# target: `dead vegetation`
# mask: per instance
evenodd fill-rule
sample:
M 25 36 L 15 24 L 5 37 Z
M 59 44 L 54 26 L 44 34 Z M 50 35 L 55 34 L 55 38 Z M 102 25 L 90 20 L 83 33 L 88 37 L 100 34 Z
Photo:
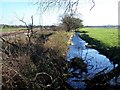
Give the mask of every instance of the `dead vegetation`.
M 28 46 L 28 44 L 29 40 L 25 34 L 12 35 L 1 37 L 1 41 L 2 45 L 1 47 L 2 55 L 2 61 L 3 65 L 2 72 L 2 76 L 3 90 L 10 89 L 19 90 L 23 89 L 30 90 L 28 89 L 34 90 L 39 89 L 37 90 L 48 89 L 56 89 L 67 88 L 67 84 L 66 86 L 62 83 L 66 83 L 66 79 L 64 75 L 67 71 L 67 63 L 65 59 L 65 52 L 67 49 L 67 42 L 70 36 L 70 35 L 63 31 L 62 33 L 60 32 L 46 31 L 38 31 L 31 37 L 31 41 Z M 58 40 L 56 39 L 61 38 Z

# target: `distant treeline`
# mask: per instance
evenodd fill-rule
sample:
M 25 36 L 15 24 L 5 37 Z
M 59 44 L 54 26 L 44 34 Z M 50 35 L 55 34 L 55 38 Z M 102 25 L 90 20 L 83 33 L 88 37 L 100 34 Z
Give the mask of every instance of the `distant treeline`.
M 2 24 L 1 23 L 0 28 L 26 28 L 26 26 L 24 25 L 8 25 Z M 32 26 L 35 28 L 48 29 L 55 29 L 59 26 L 54 25 L 48 26 L 36 25 Z
M 120 28 L 120 26 L 116 25 L 105 25 L 101 26 L 83 26 L 86 28 Z M 3 28 L 26 28 L 26 26 L 24 25 L 12 25 L 0 24 L 0 27 Z M 36 28 L 49 29 L 56 29 L 58 27 L 60 26 L 53 25 L 47 26 L 49 25 L 44 26 L 40 25 L 35 25 L 32 27 Z
M 0 24 L 0 27 L 20 27 L 25 28 L 27 26 L 23 25 L 12 25 Z M 38 25 L 34 25 L 34 27 L 55 27 L 55 25 L 47 26 Z
M 84 26 L 87 28 L 116 28 L 120 27 L 120 26 L 116 25 L 104 25 L 102 26 Z

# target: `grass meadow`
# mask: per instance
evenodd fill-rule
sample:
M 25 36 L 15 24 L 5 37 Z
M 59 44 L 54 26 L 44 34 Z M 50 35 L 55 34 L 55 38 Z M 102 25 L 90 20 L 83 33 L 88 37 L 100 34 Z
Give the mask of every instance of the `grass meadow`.
M 119 59 L 120 57 L 120 46 L 118 42 L 119 42 L 118 39 L 119 41 L 118 29 L 116 28 L 84 28 L 80 30 L 79 31 L 81 32 L 80 37 L 84 40 L 90 45 L 94 47 L 91 47 L 97 50 L 102 54 L 108 57 L 110 60 L 111 61 L 116 64 L 116 63 L 120 63 Z
M 0 27 L 0 32 L 3 32 L 1 33 L 6 32 L 10 32 L 14 31 L 25 30 L 27 28 L 11 28 L 7 27 L 9 28 L 4 28 Z
M 80 30 L 81 32 L 81 30 L 87 32 L 86 34 L 95 39 L 105 44 L 106 46 L 111 47 L 118 46 L 116 47 L 120 46 L 118 44 L 118 29 L 116 28 L 84 28 Z

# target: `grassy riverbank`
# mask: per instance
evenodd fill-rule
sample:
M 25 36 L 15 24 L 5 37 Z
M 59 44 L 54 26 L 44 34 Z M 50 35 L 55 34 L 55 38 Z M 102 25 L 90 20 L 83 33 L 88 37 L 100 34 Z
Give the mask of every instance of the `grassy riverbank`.
M 116 28 L 84 28 L 80 30 L 88 32 L 86 34 L 95 39 L 100 41 L 106 45 L 106 46 L 111 47 L 117 46 L 118 48 L 118 29 Z
M 22 33 L 23 34 L 17 34 L 1 37 L 5 39 L 2 41 L 2 48 L 1 46 L 2 54 L 2 64 L 3 62 L 2 77 L 3 89 L 12 88 L 13 88 L 16 90 L 18 90 L 24 88 L 25 90 L 29 90 L 29 89 L 33 90 L 37 89 L 41 90 L 44 89 L 46 90 L 51 89 L 55 89 L 57 88 L 59 90 L 63 89 L 68 88 L 66 84 L 66 76 L 63 74 L 66 74 L 67 70 L 66 54 L 68 47 L 68 42 L 72 34 L 70 31 L 69 33 L 64 31 L 38 31 L 32 36 L 31 41 L 29 44 L 28 41 L 26 34 Z M 48 86 L 49 83 L 49 88 Z
M 82 32 L 84 33 L 81 33 L 80 37 L 81 35 L 81 39 L 82 38 L 91 45 L 95 45 L 95 47 L 92 47 L 96 49 L 101 53 L 105 55 L 109 58 L 110 58 L 111 61 L 114 61 L 114 63 L 119 63 L 120 59 L 119 61 L 120 55 L 120 45 L 118 43 L 118 29 L 116 28 L 84 28 L 78 31 Z

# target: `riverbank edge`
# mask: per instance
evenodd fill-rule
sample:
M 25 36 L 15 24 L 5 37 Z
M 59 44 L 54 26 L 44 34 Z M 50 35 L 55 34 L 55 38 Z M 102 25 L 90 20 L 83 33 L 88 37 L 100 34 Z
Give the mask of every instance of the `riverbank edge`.
M 80 37 L 81 38 L 87 42 L 88 43 L 90 44 L 87 46 L 91 46 L 89 47 L 95 49 L 99 51 L 99 53 L 104 55 L 108 58 L 109 58 L 112 63 L 113 61 L 113 64 L 120 64 L 120 47 L 111 47 L 107 46 L 102 42 L 96 39 L 91 37 L 87 34 L 85 33 L 83 33 L 79 34 Z
M 58 83 L 60 83 L 61 87 L 62 80 L 67 80 L 61 77 L 68 77 L 63 75 L 66 74 L 64 71 L 68 71 L 63 68 L 66 66 L 67 66 L 67 62 L 66 57 L 68 49 L 69 44 L 68 40 L 69 41 L 73 34 L 73 32 L 69 32 L 61 31 L 52 32 L 53 34 L 49 34 L 52 33 L 50 32 L 46 33 L 46 30 L 44 34 L 44 31 L 43 34 L 40 32 L 39 32 L 32 38 L 32 42 L 31 47 L 33 47 L 34 52 L 31 52 L 31 54 L 23 54 L 22 52 L 20 58 L 17 56 L 13 58 L 12 54 L 8 59 L 6 53 L 4 53 L 4 64 L 2 73 L 3 73 L 3 79 L 4 77 L 5 79 L 3 81 L 4 87 L 2 87 L 7 89 L 6 85 L 8 85 L 5 82 L 10 79 L 5 77 L 4 76 L 9 76 L 8 74 L 9 70 L 9 67 L 13 69 L 11 70 L 15 70 L 23 77 L 25 78 L 23 79 L 25 82 L 24 86 L 22 86 L 21 87 L 22 83 L 20 83 L 20 86 L 21 88 L 26 87 L 24 88 L 28 87 L 29 89 L 29 85 L 34 78 L 37 74 L 42 73 L 48 73 L 45 75 L 48 75 L 54 79 L 57 79 L 55 78 L 59 79 L 55 81 Z M 13 39 L 17 39 L 15 40 L 19 41 L 14 44 L 19 45 L 21 45 L 27 47 L 26 43 L 27 43 L 25 39 L 25 35 L 17 34 L 20 35 L 15 37 L 15 38 L 12 37 L 9 41 L 9 42 L 14 43 L 14 41 Z M 71 89 L 66 82 L 65 82 L 63 86 L 67 86 L 67 88 L 69 88 Z M 13 82 L 14 84 L 14 81 L 16 82 L 19 80 L 14 80 L 9 82 L 9 83 Z M 36 88 L 42 88 L 39 86 L 35 85 Z M 10 78 L 15 75 L 11 75 L 13 73 L 10 73 L 11 77 L 10 75 Z M 3 37 L 7 40 L 8 37 L 10 37 L 10 36 L 6 36 L 6 37 L 7 38 Z M 37 39 L 34 38 L 38 38 L 39 40 L 39 42 L 36 42 Z M 25 53 L 28 51 L 26 50 L 23 52 Z M 58 76 L 60 72 L 60 77 L 58 78 Z M 6 45 L 5 43 L 6 47 L 8 47 L 7 43 Z M 10 63 L 8 62 L 12 62 L 12 66 Z M 34 81 L 34 83 L 37 83 L 37 81 Z M 35 48 L 36 46 L 36 50 L 34 50 Z M 38 34 L 40 33 L 41 35 Z M 42 54 L 37 54 L 40 53 Z M 18 61 L 17 63 L 15 62 Z M 25 67 L 28 66 L 30 67 Z M 19 67 L 18 65 L 19 63 Z M 62 70 L 62 74 L 61 72 Z M 13 74 L 15 74 L 14 72 Z M 36 78 L 35 80 L 37 80 Z M 29 81 L 30 79 L 31 81 Z M 49 35 L 49 38 L 48 36 Z M 36 40 L 33 40 L 34 39 Z M 28 63 L 25 63 L 26 62 Z M 41 65 L 38 65 L 39 64 Z M 22 69 L 23 68 L 25 69 Z M 53 72 L 55 73 L 52 73 Z

